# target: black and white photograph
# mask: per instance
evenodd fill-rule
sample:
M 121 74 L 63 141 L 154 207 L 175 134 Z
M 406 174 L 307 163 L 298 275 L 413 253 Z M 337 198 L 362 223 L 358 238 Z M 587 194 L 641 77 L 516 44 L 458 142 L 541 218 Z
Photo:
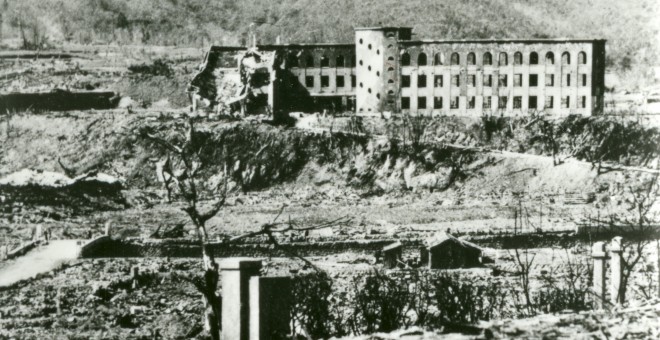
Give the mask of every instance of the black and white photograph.
M 660 1 L 649 0 L 0 0 L 0 339 L 399 340 L 540 339 L 660 339 Z

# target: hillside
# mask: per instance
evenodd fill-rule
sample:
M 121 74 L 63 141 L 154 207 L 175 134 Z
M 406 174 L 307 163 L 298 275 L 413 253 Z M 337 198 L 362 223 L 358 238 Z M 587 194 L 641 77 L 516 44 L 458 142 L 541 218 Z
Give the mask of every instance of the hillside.
M 615 211 L 628 207 L 625 190 L 647 182 L 652 173 L 623 170 L 600 172 L 589 163 L 572 158 L 557 166 L 534 141 L 519 131 L 512 136 L 495 131 L 489 139 L 478 132 L 486 127 L 449 121 L 456 131 L 438 129 L 433 121 L 433 133 L 452 143 L 518 150 L 516 139 L 530 145 L 527 155 L 477 152 L 429 145 L 419 147 L 338 133 L 330 135 L 249 123 L 200 119 L 197 137 L 203 146 L 200 154 L 207 165 L 200 174 L 211 186 L 222 178 L 225 160 L 234 191 L 231 210 L 209 222 L 212 233 L 241 233 L 270 221 L 284 203 L 292 220 L 313 223 L 320 219 L 350 215 L 357 219 L 358 229 L 337 237 L 350 237 L 364 226 L 377 226 L 402 233 L 450 229 L 464 232 L 505 231 L 512 227 L 512 209 L 521 199 L 529 203 L 530 215 L 544 215 L 543 231 L 572 230 L 577 222 L 600 210 Z M 42 223 L 69 235 L 79 235 L 90 226 L 98 230 L 109 219 L 127 235 L 148 234 L 186 221 L 183 212 L 162 201 L 166 195 L 157 179 L 157 164 L 165 158 L 165 150 L 144 137 L 152 133 L 176 140 L 185 122 L 179 117 L 156 112 L 131 114 L 116 111 L 97 114 L 87 112 L 44 115 L 25 114 L 13 116 L 0 126 L 0 137 L 6 147 L 0 150 L 0 179 L 24 168 L 57 172 L 70 171 L 77 175 L 97 171 L 122 179 L 127 208 L 119 207 L 115 196 L 108 196 L 108 201 L 100 201 L 97 197 L 69 195 L 77 204 L 39 204 L 38 190 L 27 192 L 27 200 L 13 194 L 14 190 L 0 188 L 4 213 L 0 213 L 0 222 L 13 226 L 9 239 L 28 233 L 31 223 Z M 657 138 L 657 129 L 637 136 L 629 135 L 627 146 L 644 149 L 635 139 L 642 139 L 654 145 Z M 627 152 L 626 162 L 641 164 L 637 159 L 656 158 L 656 154 L 641 158 L 634 152 L 611 148 L 612 153 Z M 87 201 L 98 210 L 90 213 Z
M 419 38 L 537 38 L 548 37 L 603 38 L 608 40 L 608 66 L 617 70 L 646 74 L 645 66 L 657 64 L 659 25 L 656 20 L 660 7 L 655 0 L 636 0 L 628 1 L 606 0 L 595 2 L 591 0 L 550 0 L 542 2 L 519 0 L 512 2 L 501 0 L 422 1 L 418 0 L 402 2 L 391 0 L 378 1 L 328 0 L 284 0 L 277 3 L 264 0 L 237 1 L 229 0 L 204 1 L 108 0 L 91 1 L 53 0 L 48 1 L 26 0 L 4 0 L 4 37 L 25 37 L 29 44 L 44 42 L 103 43 L 206 46 L 210 43 L 232 45 L 243 43 L 246 39 L 250 24 L 255 22 L 257 34 L 261 43 L 274 43 L 279 35 L 282 42 L 350 42 L 353 38 L 353 28 L 358 26 L 395 25 L 412 26 Z

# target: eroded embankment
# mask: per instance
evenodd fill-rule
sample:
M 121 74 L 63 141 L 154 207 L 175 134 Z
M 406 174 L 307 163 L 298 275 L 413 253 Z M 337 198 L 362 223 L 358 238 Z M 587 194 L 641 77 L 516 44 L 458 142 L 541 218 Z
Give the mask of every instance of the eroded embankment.
M 573 158 L 589 162 L 610 162 L 622 165 L 648 167 L 654 166 L 660 156 L 660 131 L 651 124 L 654 117 L 640 117 L 586 116 L 577 115 L 552 117 L 540 114 L 517 117 L 493 116 L 470 117 L 466 116 L 415 116 L 394 116 L 388 119 L 373 117 L 329 117 L 309 116 L 304 118 L 298 123 L 302 126 L 337 131 L 357 132 L 372 135 L 382 135 L 391 138 L 399 138 L 410 144 L 421 143 L 445 143 L 464 146 L 548 156 L 556 155 L 558 159 Z
M 344 133 L 313 133 L 296 129 L 233 121 L 212 121 L 197 119 L 195 125 L 195 141 L 202 166 L 200 173 L 200 182 L 212 188 L 225 178 L 224 169 L 232 186 L 238 190 L 248 191 L 268 189 L 275 185 L 307 185 L 313 188 L 328 184 L 340 189 L 349 187 L 369 196 L 405 192 L 446 192 L 458 202 L 466 199 L 514 201 L 526 197 L 535 197 L 552 203 L 577 201 L 581 204 L 621 205 L 630 186 L 642 185 L 652 174 L 621 171 L 602 173 L 588 163 L 567 160 L 555 167 L 552 157 L 505 157 L 447 146 L 441 143 L 426 144 L 423 140 L 413 143 L 403 138 L 376 139 Z M 101 171 L 122 179 L 127 189 L 161 189 L 157 173 L 158 164 L 167 159 L 168 150 L 149 136 L 156 136 L 176 144 L 181 142 L 187 132 L 186 121 L 183 116 L 159 114 L 130 115 L 116 111 L 100 114 L 80 113 L 54 116 L 16 115 L 0 126 L 0 136 L 4 136 L 5 146 L 0 152 L 0 175 L 27 168 L 61 172 L 65 166 L 74 175 L 93 170 Z M 641 140 L 630 137 L 625 142 L 626 148 L 633 148 Z M 454 125 L 456 134 L 462 129 L 459 125 Z M 434 125 L 438 129 L 446 129 L 439 123 Z

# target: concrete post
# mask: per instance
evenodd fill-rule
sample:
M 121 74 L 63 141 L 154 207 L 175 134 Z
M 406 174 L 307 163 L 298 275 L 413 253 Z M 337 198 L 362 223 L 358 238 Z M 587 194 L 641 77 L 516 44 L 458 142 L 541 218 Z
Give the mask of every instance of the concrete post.
M 39 224 L 35 226 L 35 231 L 33 239 L 35 241 L 40 240 L 42 237 L 42 226 L 43 225 Z
M 110 234 L 111 222 L 109 221 L 105 223 L 104 230 L 104 235 L 106 236 L 110 236 Z
M 222 292 L 222 314 L 221 319 L 223 340 L 245 340 L 249 339 L 249 306 L 250 302 L 249 295 L 249 279 L 253 276 L 258 276 L 261 268 L 261 260 L 250 258 L 231 258 L 220 261 L 219 266 L 221 278 Z
M 658 281 L 657 282 L 659 283 L 657 289 L 658 287 L 658 291 L 657 294 L 659 298 L 660 296 L 660 240 L 657 240 L 656 238 L 656 255 L 657 253 L 656 261 L 657 277 Z
M 292 281 L 290 277 L 260 277 L 256 276 L 250 278 L 249 287 L 250 306 L 249 304 L 250 315 L 249 330 L 250 340 L 286 339 L 290 332 L 290 328 L 291 318 L 290 314 L 291 306 L 291 286 Z
M 133 266 L 132 268 L 131 266 L 132 283 L 132 287 L 133 289 L 137 289 L 139 286 L 139 279 L 140 267 L 138 266 Z
M 133 279 L 137 279 L 139 276 L 139 270 L 140 272 L 139 266 L 133 266 L 131 269 L 131 274 Z
M 55 296 L 56 309 L 57 315 L 61 315 L 62 313 L 62 309 L 61 302 L 63 295 L 62 291 L 62 287 L 60 287 L 57 289 L 56 298 Z
M 0 261 L 2 260 L 6 260 L 7 258 L 8 250 L 8 246 L 4 245 L 2 246 L 0 246 Z
M 597 242 L 592 245 L 593 269 L 593 290 L 595 297 L 595 305 L 599 308 L 603 308 L 606 296 L 606 271 L 605 273 L 607 255 L 605 251 L 605 242 Z
M 610 301 L 614 304 L 619 304 L 624 302 L 625 298 L 621 285 L 623 272 L 622 261 L 622 246 L 621 248 L 622 237 L 614 237 L 610 244 L 610 268 L 611 272 L 610 283 Z

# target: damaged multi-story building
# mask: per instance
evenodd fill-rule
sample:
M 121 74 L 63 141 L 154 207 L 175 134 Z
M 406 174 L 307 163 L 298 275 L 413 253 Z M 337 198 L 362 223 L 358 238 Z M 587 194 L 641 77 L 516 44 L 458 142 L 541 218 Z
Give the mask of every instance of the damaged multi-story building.
M 329 111 L 340 112 L 354 112 L 359 115 L 376 115 L 386 113 L 402 113 L 432 115 L 516 115 L 540 112 L 556 115 L 579 114 L 588 115 L 601 113 L 603 109 L 605 65 L 605 40 L 561 39 L 412 40 L 412 28 L 406 27 L 355 28 L 355 44 L 296 44 L 254 45 L 250 47 L 211 47 L 200 70 L 190 85 L 196 97 L 219 107 L 250 112 L 266 112 L 285 115 L 292 111 L 313 112 Z

